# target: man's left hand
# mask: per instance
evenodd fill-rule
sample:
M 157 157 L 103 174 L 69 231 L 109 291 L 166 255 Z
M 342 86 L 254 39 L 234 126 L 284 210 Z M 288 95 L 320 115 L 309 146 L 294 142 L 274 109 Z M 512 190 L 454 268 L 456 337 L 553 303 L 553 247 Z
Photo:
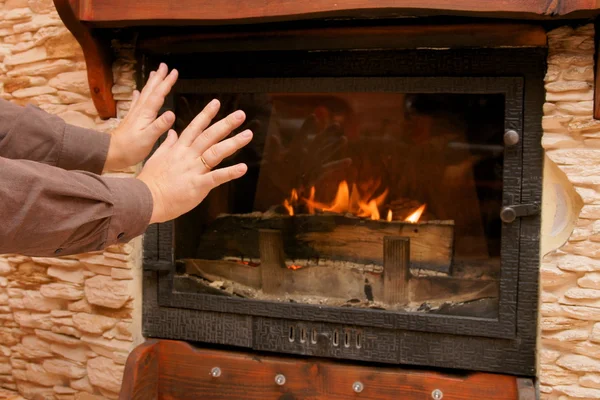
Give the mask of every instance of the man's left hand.
M 157 71 L 152 71 L 145 86 L 141 92 L 134 91 L 132 102 L 129 112 L 112 134 L 106 162 L 104 167 L 105 171 L 125 168 L 136 164 L 144 160 L 149 154 L 158 138 L 172 126 L 175 120 L 174 112 L 168 111 L 157 118 L 159 111 L 163 104 L 166 97 L 177 80 L 178 74 L 177 70 L 173 70 L 168 74 L 168 68 L 165 64 L 161 64 Z

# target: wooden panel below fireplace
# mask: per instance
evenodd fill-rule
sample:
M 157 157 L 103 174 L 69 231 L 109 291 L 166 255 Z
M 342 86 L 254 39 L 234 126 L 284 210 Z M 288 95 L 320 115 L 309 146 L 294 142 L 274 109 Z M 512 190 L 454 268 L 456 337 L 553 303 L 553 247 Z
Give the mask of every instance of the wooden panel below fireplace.
M 354 398 L 369 400 L 380 400 L 393 398 L 409 400 L 437 398 L 447 400 L 477 399 L 496 400 L 531 400 L 535 398 L 535 391 L 531 379 L 520 379 L 513 376 L 481 373 L 445 373 L 434 371 L 348 364 L 312 359 L 266 356 L 258 354 L 195 348 L 185 342 L 152 340 L 141 345 L 133 351 L 127 361 L 120 399 L 126 400 L 171 399 L 175 400 L 184 399 L 323 399 L 333 400 Z

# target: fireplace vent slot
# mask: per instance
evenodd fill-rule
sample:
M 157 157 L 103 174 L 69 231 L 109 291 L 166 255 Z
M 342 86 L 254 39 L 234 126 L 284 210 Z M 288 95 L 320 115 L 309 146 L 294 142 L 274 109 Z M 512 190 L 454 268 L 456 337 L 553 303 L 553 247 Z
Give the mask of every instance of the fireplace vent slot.
M 292 324 L 289 329 L 289 340 L 290 342 L 294 342 L 295 338 L 295 328 Z
M 334 331 L 333 340 L 333 345 L 337 347 L 339 343 L 339 333 L 337 329 Z

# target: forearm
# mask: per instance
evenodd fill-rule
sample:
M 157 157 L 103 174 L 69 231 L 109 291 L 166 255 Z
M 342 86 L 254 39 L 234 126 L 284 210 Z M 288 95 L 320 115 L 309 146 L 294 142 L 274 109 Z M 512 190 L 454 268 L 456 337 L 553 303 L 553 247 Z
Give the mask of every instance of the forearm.
M 110 142 L 110 135 L 92 130 L 77 127 L 67 124 L 59 117 L 49 114 L 34 106 L 20 107 L 0 98 L 0 156 L 16 160 L 31 160 L 58 167 L 67 170 L 81 170 L 100 174 L 105 164 Z
M 34 256 L 58 256 L 100 250 L 112 244 L 126 242 L 143 233 L 148 225 L 152 211 L 152 197 L 146 185 L 137 179 L 131 178 L 108 178 L 84 172 L 71 172 L 54 167 L 29 161 L 0 158 L 0 197 L 3 203 L 0 209 L 0 253 L 16 253 Z

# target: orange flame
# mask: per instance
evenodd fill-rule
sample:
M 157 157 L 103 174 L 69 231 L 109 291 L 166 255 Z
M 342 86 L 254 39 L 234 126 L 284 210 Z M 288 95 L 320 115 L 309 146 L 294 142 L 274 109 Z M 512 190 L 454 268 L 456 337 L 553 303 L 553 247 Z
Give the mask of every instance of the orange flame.
M 416 210 L 412 213 L 404 220 L 405 222 L 416 223 L 418 222 L 426 208 L 426 204 L 423 204 Z
M 294 264 L 287 266 L 288 269 L 295 270 L 300 269 L 303 267 L 298 265 L 293 265 Z
M 389 222 L 391 222 L 393 220 L 392 215 L 393 217 L 392 210 L 388 210 L 388 212 L 386 220 Z

